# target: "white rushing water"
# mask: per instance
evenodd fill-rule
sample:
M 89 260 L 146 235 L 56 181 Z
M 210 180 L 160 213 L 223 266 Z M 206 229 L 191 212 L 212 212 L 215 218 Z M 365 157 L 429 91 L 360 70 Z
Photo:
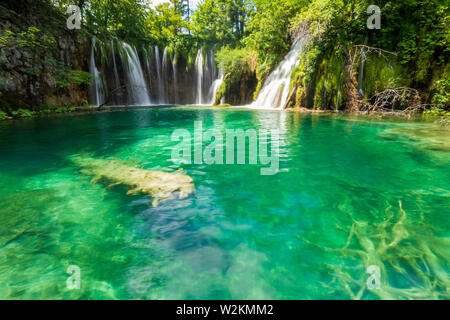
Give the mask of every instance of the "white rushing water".
M 173 77 L 174 95 L 174 103 L 177 104 L 178 102 L 178 88 L 177 69 L 177 55 L 175 52 L 172 62 Z
M 203 102 L 203 89 L 202 91 L 203 83 L 203 56 L 202 49 L 200 49 L 197 54 L 197 56 L 195 62 L 196 68 L 197 84 L 197 88 L 196 103 L 201 105 Z
M 132 47 L 126 43 L 122 43 L 122 45 L 125 50 L 126 56 L 127 54 L 126 72 L 129 83 L 130 89 L 132 96 L 132 105 L 151 105 L 150 98 L 148 92 L 144 75 L 136 49 Z
M 155 46 L 155 58 L 157 75 L 158 89 L 159 94 L 158 97 L 158 101 L 159 103 L 163 103 L 164 90 L 162 78 L 161 73 L 162 73 L 161 68 L 160 58 L 159 47 L 157 46 Z
M 284 59 L 269 76 L 264 83 L 259 94 L 257 99 L 248 107 L 262 109 L 281 109 L 288 98 L 290 86 L 290 77 L 293 70 L 299 63 L 298 56 L 305 42 L 305 38 L 300 38 L 291 48 L 291 49 Z
M 223 72 L 221 69 L 219 73 L 219 78 L 214 81 L 211 86 L 209 94 L 209 103 L 210 105 L 214 105 L 215 99 L 218 89 L 219 89 L 223 82 L 224 77 Z
M 194 68 L 186 68 L 187 59 L 175 53 L 171 53 L 167 46 L 162 52 L 158 46 L 143 48 L 138 51 L 136 46 L 114 40 L 104 46 L 93 37 L 90 61 L 90 72 L 94 75 L 90 88 L 90 103 L 97 105 L 107 104 L 145 106 L 155 104 L 163 105 L 176 104 L 196 104 L 205 105 L 214 103 L 216 93 L 223 81 L 223 72 L 218 72 L 215 61 L 215 54 L 213 50 L 207 52 L 203 49 L 198 49 Z M 102 53 L 101 66 L 96 65 L 95 53 Z M 107 92 L 107 87 L 112 89 Z
M 361 61 L 360 68 L 358 76 L 358 91 L 359 99 L 363 99 L 365 94 L 364 83 L 365 73 L 365 69 L 366 55 L 364 51 L 363 50 L 361 57 Z
M 165 104 L 170 102 L 169 101 L 168 84 L 168 64 L 169 60 L 168 53 L 168 47 L 165 47 L 164 51 L 163 52 L 163 56 L 161 65 L 162 67 L 162 78 L 163 88 L 168 88 L 164 90 L 163 89 L 163 94 L 164 94 L 161 101 L 160 102 Z
M 93 79 L 91 80 L 90 93 L 90 97 L 91 103 L 97 106 L 102 105 L 105 101 L 104 94 L 105 90 L 101 75 L 96 66 L 95 59 L 95 39 L 92 39 L 92 44 L 90 60 L 90 72 L 93 76 Z
M 116 89 L 120 87 L 120 82 L 118 74 L 117 65 L 116 61 L 114 45 L 114 41 L 111 40 L 110 44 L 111 46 L 112 56 L 114 72 L 115 88 L 113 89 Z

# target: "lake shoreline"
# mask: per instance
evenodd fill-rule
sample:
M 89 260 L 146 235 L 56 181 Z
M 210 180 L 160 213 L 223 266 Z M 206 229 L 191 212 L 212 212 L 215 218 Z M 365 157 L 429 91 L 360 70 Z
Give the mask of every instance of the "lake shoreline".
M 437 120 L 442 119 L 445 121 L 450 118 L 450 112 L 442 113 L 407 113 L 400 111 L 381 111 L 369 112 L 365 111 L 349 112 L 338 110 L 323 110 L 302 108 L 298 109 L 286 109 L 282 110 L 278 109 L 260 109 L 250 108 L 243 106 L 228 106 L 200 105 L 172 105 L 166 104 L 164 105 L 134 106 L 93 106 L 87 107 L 83 106 L 77 107 L 67 108 L 67 111 L 61 108 L 53 110 L 45 110 L 35 113 L 31 112 L 23 115 L 13 115 L 6 118 L 0 118 L 0 122 L 17 120 L 21 119 L 44 118 L 62 115 L 81 115 L 93 113 L 138 110 L 154 109 L 161 108 L 203 108 L 222 109 L 245 110 L 256 110 L 266 112 L 281 112 L 303 114 L 334 114 L 379 118 L 400 118 L 410 120 L 427 120 L 432 119 Z

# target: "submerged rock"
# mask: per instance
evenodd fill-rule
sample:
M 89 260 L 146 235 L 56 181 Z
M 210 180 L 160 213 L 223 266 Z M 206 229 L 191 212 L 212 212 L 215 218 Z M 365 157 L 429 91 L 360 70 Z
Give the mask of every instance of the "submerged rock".
M 108 183 L 108 188 L 118 185 L 125 185 L 130 189 L 127 194 L 132 194 L 143 193 L 153 197 L 153 206 L 156 207 L 159 202 L 173 197 L 173 193 L 179 193 L 179 199 L 186 198 L 195 191 L 195 186 L 191 177 L 183 174 L 179 171 L 170 173 L 161 171 L 153 171 L 126 165 L 125 163 L 117 160 L 112 160 L 98 159 L 87 157 L 77 157 L 71 159 L 74 163 L 82 168 L 81 171 L 84 175 L 93 176 L 92 183 L 104 182 Z

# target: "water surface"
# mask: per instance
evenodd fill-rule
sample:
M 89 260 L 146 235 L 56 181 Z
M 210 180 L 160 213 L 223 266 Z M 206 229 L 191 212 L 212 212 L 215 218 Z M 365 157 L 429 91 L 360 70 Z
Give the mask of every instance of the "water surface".
M 347 299 L 352 296 L 344 287 L 348 282 L 353 293 L 358 293 L 360 281 L 365 282 L 367 263 L 382 263 L 382 285 L 425 292 L 436 279 L 428 298 L 445 298 L 445 285 L 449 272 L 449 224 L 450 156 L 447 130 L 432 123 L 394 120 L 376 120 L 340 116 L 200 108 L 159 108 L 43 118 L 0 123 L 0 298 L 14 299 Z M 204 128 L 233 129 L 280 129 L 280 172 L 272 176 L 260 176 L 260 165 L 178 165 L 171 161 L 171 147 L 177 144 L 169 139 L 174 129 L 183 128 L 193 131 L 194 121 L 203 121 Z M 104 183 L 91 183 L 91 177 L 83 175 L 69 159 L 78 155 L 126 161 L 150 170 L 174 171 L 182 167 L 195 181 L 196 194 L 186 199 L 166 201 L 154 209 L 147 195 L 126 195 L 127 189 L 121 185 L 108 189 Z M 381 243 L 383 237 L 393 240 L 397 229 L 401 231 L 402 240 L 376 259 L 356 253 L 332 250 L 346 246 L 352 224 L 356 226 L 358 237 L 350 238 L 349 248 L 361 251 L 361 241 L 371 239 L 373 243 Z M 81 267 L 81 290 L 66 289 L 67 268 L 70 264 Z M 361 299 L 376 299 L 381 296 L 365 290 Z M 428 249 L 436 259 L 432 264 L 429 258 Z M 407 218 L 397 225 L 404 212 Z

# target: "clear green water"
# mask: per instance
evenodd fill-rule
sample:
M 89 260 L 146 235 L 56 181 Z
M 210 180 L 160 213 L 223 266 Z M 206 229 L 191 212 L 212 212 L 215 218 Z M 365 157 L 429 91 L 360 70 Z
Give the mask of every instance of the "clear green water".
M 435 270 L 440 270 L 440 284 L 433 288 L 444 298 L 449 271 L 449 234 L 450 154 L 447 131 L 431 123 L 371 120 L 333 115 L 287 114 L 276 112 L 182 108 L 162 108 L 37 119 L 0 123 L 0 299 L 346 299 L 351 298 L 336 273 L 339 266 L 355 279 L 367 279 L 366 263 L 360 255 L 325 249 L 344 247 L 352 221 L 359 221 L 361 234 L 375 240 L 382 234 L 379 227 L 391 212 L 397 218 L 400 200 L 407 215 L 403 225 L 408 230 L 389 256 L 379 258 L 383 265 L 382 280 L 398 288 L 420 288 L 436 278 Z M 72 155 L 85 154 L 99 158 L 130 160 L 148 169 L 169 171 L 179 169 L 170 160 L 172 142 L 169 137 L 174 129 L 183 128 L 193 131 L 194 122 L 200 119 L 207 128 L 281 128 L 280 172 L 273 176 L 261 176 L 259 165 L 182 165 L 196 183 L 196 194 L 184 200 L 171 200 L 154 209 L 146 195 L 127 196 L 125 187 L 119 186 L 109 189 L 101 183 L 95 184 L 68 160 Z M 68 290 L 66 286 L 68 265 L 78 265 L 81 269 L 81 290 Z M 365 290 L 362 299 L 378 299 L 379 295 Z M 436 259 L 427 261 L 421 253 L 429 249 Z M 427 141 L 414 136 L 414 132 L 425 132 Z M 360 244 L 354 237 L 349 247 L 360 248 Z M 412 254 L 407 258 L 394 256 L 399 252 Z M 358 286 L 354 283 L 350 285 L 355 293 Z M 420 278 L 421 271 L 428 276 Z

